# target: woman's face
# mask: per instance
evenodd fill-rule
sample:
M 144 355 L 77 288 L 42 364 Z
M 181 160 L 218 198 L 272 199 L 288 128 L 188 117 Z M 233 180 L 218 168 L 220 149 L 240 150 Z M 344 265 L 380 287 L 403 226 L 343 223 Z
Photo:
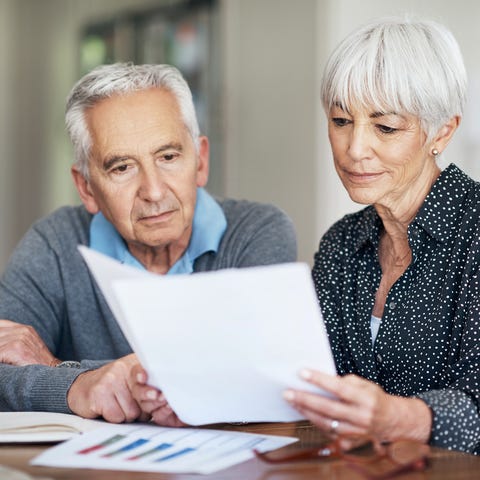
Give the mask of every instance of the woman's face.
M 347 112 L 335 104 L 329 112 L 328 129 L 336 170 L 343 184 L 353 201 L 362 204 L 382 205 L 389 208 L 408 200 L 410 194 L 417 195 L 426 181 L 430 182 L 432 170 L 437 168 L 435 161 L 428 153 L 425 148 L 426 137 L 420 126 L 419 119 L 415 116 L 396 113 L 384 113 L 373 111 L 355 110 Z

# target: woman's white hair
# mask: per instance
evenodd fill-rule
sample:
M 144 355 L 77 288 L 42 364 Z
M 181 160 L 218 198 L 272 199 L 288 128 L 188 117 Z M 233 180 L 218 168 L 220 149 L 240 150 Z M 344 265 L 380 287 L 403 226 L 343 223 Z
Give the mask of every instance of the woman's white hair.
M 462 56 L 458 45 L 452 33 L 445 27 L 435 22 L 391 17 L 377 20 L 358 29 L 345 38 L 332 53 L 326 65 L 322 81 L 321 93 L 323 105 L 327 113 L 334 104 L 340 105 L 346 112 L 354 108 L 365 108 L 386 113 L 394 112 L 411 114 L 419 118 L 421 126 L 427 136 L 427 141 L 432 139 L 441 126 L 453 117 L 462 114 L 465 102 L 467 83 L 467 78 Z
M 67 130 L 73 145 L 75 158 L 75 164 L 84 177 L 88 179 L 88 162 L 92 142 L 85 118 L 85 111 L 104 99 L 114 96 L 154 88 L 159 88 L 167 90 L 173 94 L 177 100 L 184 123 L 190 134 L 198 151 L 200 132 L 190 89 L 180 72 L 174 66 L 163 64 L 151 64 L 137 65 L 130 63 L 116 63 L 97 67 L 80 79 L 73 87 L 67 99 L 65 119 Z

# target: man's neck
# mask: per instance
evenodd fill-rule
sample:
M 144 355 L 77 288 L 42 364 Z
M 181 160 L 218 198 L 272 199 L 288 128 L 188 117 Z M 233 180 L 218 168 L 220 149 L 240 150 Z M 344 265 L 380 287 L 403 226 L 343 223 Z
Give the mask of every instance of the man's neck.
M 148 271 L 159 274 L 166 274 L 176 262 L 180 259 L 187 249 L 188 247 L 191 236 L 191 228 L 186 232 L 181 239 L 166 245 L 152 247 L 140 244 L 130 243 L 127 246 L 129 251 L 146 269 Z

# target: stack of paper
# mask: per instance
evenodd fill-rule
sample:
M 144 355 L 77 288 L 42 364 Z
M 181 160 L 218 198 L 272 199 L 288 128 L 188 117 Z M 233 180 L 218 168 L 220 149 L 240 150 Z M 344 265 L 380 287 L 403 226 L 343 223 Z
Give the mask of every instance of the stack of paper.
M 282 398 L 282 392 L 289 387 L 320 391 L 298 378 L 299 369 L 308 367 L 335 374 L 334 364 L 308 266 L 303 264 L 290 264 L 203 273 L 193 275 L 159 276 L 128 267 L 84 247 L 79 247 L 121 328 L 149 375 L 149 383 L 161 390 L 180 419 L 191 425 L 230 422 L 294 421 L 303 417 Z M 253 457 L 253 450 L 266 451 L 282 447 L 297 440 L 293 438 L 214 430 L 186 428 L 176 429 L 137 424 L 113 425 L 86 433 L 45 452 L 33 461 L 34 465 L 146 471 L 210 473 Z
M 84 247 L 79 248 L 105 296 L 123 331 L 149 375 L 149 383 L 161 390 L 180 419 L 191 425 L 227 422 L 295 421 L 304 418 L 283 399 L 282 392 L 289 387 L 311 390 L 318 390 L 298 378 L 298 370 L 307 367 L 335 374 L 334 363 L 308 265 L 299 263 L 226 270 L 190 275 L 160 276 L 124 266 L 109 258 Z

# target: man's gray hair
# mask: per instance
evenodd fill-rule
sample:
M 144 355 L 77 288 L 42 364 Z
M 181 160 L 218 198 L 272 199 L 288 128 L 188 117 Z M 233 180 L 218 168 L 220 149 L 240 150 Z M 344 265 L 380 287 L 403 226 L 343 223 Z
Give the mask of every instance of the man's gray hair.
M 84 176 L 88 179 L 88 163 L 92 142 L 85 118 L 85 112 L 101 100 L 114 96 L 154 88 L 164 89 L 172 93 L 177 100 L 184 123 L 190 134 L 198 151 L 200 132 L 190 89 L 180 72 L 174 66 L 163 64 L 151 64 L 137 65 L 130 63 L 116 63 L 97 67 L 80 79 L 73 87 L 67 99 L 65 119 L 66 127 L 74 148 L 75 165 Z
M 356 108 L 373 108 L 378 112 L 387 113 L 394 112 L 411 114 L 419 118 L 421 126 L 427 136 L 427 141 L 432 139 L 442 125 L 456 115 L 462 116 L 466 95 L 467 79 L 463 58 L 456 40 L 449 30 L 436 22 L 392 17 L 377 20 L 358 29 L 345 38 L 332 53 L 326 65 L 322 81 L 321 93 L 323 105 L 327 113 L 334 104 L 340 105 L 346 111 Z

